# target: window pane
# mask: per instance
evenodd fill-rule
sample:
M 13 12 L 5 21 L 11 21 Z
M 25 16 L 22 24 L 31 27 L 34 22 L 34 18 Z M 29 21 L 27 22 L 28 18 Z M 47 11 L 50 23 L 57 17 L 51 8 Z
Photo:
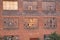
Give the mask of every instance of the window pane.
M 3 1 L 3 10 L 18 10 L 18 2 L 16 1 Z

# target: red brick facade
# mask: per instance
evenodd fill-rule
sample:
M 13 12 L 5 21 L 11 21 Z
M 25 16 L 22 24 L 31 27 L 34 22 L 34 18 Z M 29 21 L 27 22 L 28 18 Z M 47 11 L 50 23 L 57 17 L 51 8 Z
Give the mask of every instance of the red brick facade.
M 55 5 L 56 5 L 56 11 L 55 12 L 56 12 L 56 14 L 52 14 L 51 15 L 49 14 L 49 15 L 44 14 L 44 12 L 43 12 L 42 3 L 44 2 L 41 0 L 42 1 L 38 0 L 37 2 L 39 3 L 37 5 L 38 7 L 37 7 L 37 10 L 36 10 L 38 14 L 30 14 L 28 15 L 28 14 L 24 14 L 25 13 L 23 8 L 23 0 L 17 0 L 18 1 L 18 12 L 19 14 L 17 16 L 13 15 L 13 14 L 9 15 L 6 16 L 6 15 L 3 15 L 4 12 L 4 10 L 3 10 L 3 0 L 0 0 L 0 35 L 2 37 L 6 36 L 6 35 L 13 35 L 14 36 L 14 35 L 17 35 L 19 37 L 19 40 L 37 40 L 37 39 L 30 39 L 30 38 L 39 38 L 40 40 L 44 40 L 44 36 L 45 34 L 50 34 L 54 32 L 57 32 L 58 34 L 60 34 L 60 3 L 57 1 L 55 2 Z M 32 28 L 33 29 L 25 28 L 24 22 L 26 18 L 37 18 L 38 19 L 38 22 L 37 22 L 38 26 L 37 26 L 38 28 L 35 29 Z M 17 23 L 18 26 L 17 26 L 18 28 L 17 29 L 11 29 L 9 30 L 9 29 L 4 29 L 5 26 L 5 24 L 4 24 L 4 18 L 12 18 L 13 21 L 15 20 L 15 22 L 14 23 L 16 23 L 16 21 L 18 21 L 18 23 Z M 56 18 L 56 28 L 45 28 L 45 25 L 44 25 L 45 24 L 45 20 L 46 18 Z M 27 10 L 28 12 L 30 12 Z M 16 18 L 18 18 L 16 19 Z M 12 12 L 12 11 L 11 11 Z M 10 13 L 10 12 L 9 12 Z M 14 13 L 14 12 L 13 12 Z M 31 13 L 32 13 L 32 12 Z M 36 12 L 35 12 L 36 13 Z M 12 15 L 12 16 L 11 16 Z M 7 20 L 8 21 L 8 20 Z M 16 25 L 16 24 L 15 24 Z M 15 26 L 14 27 L 15 27 Z

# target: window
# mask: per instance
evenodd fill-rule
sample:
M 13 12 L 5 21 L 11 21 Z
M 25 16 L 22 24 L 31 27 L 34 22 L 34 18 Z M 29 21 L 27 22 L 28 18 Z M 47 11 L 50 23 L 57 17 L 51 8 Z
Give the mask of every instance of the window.
M 38 19 L 36 18 L 25 18 L 24 21 L 24 27 L 27 29 L 37 29 L 38 27 Z
M 3 11 L 2 15 L 5 16 L 19 16 L 20 14 L 18 10 L 18 1 L 16 0 L 3 0 Z
M 3 3 L 3 10 L 18 10 L 18 2 L 15 0 L 14 2 L 13 0 L 7 1 L 9 0 L 4 0 Z
M 49 28 L 54 29 L 55 29 L 57 25 L 56 18 L 54 17 L 52 18 L 48 18 L 44 19 L 45 21 L 45 25 L 44 23 L 45 28 L 51 29 Z
M 56 12 L 56 7 L 55 2 L 42 2 L 42 8 L 43 12 L 49 13 L 53 13 L 52 14 Z
M 3 21 L 3 25 L 4 29 L 9 29 L 7 30 L 13 29 L 11 30 L 16 29 L 18 29 L 18 18 L 4 18 Z
M 44 40 L 52 40 L 49 38 L 49 34 L 45 34 L 47 35 L 44 35 Z
M 30 15 L 34 15 L 32 16 L 37 15 L 39 15 L 38 10 L 38 5 L 36 0 L 24 0 L 23 3 L 23 12 L 24 10 L 23 15 L 27 15 L 25 14 Z
M 10 36 L 4 36 L 4 40 L 19 40 L 18 36 L 8 35 Z
M 29 11 L 33 10 L 37 10 L 37 2 L 33 1 L 35 2 L 29 2 L 25 1 L 24 0 L 23 5 L 24 10 L 31 10 Z

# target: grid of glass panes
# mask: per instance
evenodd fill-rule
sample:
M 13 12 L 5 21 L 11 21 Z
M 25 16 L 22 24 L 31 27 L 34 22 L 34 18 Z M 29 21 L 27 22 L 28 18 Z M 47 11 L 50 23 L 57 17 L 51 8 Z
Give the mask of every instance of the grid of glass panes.
M 38 27 L 38 19 L 36 18 L 25 18 L 24 21 L 24 25 L 26 29 L 37 29 Z
M 42 9 L 45 10 L 54 11 L 55 9 L 55 3 L 53 2 L 42 2 Z
M 38 15 L 39 15 L 38 8 L 38 0 L 23 0 L 23 15 L 27 15 L 25 14 L 33 16 Z
M 54 17 L 52 18 L 45 18 L 44 21 L 45 19 L 44 23 L 45 21 L 44 27 L 49 29 L 52 28 L 50 29 L 55 29 L 57 25 L 56 18 Z
M 16 1 L 3 1 L 3 10 L 18 10 L 18 2 Z
M 4 35 L 4 40 L 19 40 L 19 37 L 14 35 L 6 35 L 5 37 Z
M 14 29 L 18 29 L 18 18 L 11 18 L 7 17 L 9 18 L 6 17 L 4 18 L 3 19 L 3 25 L 4 29 L 9 29 L 7 30 Z
M 56 4 L 55 0 L 43 0 L 42 3 L 42 12 L 47 15 L 48 13 L 48 15 L 52 15 L 56 14 Z
M 28 0 L 30 1 L 26 0 L 24 0 L 23 2 L 23 6 L 24 10 L 37 10 L 37 1 Z

